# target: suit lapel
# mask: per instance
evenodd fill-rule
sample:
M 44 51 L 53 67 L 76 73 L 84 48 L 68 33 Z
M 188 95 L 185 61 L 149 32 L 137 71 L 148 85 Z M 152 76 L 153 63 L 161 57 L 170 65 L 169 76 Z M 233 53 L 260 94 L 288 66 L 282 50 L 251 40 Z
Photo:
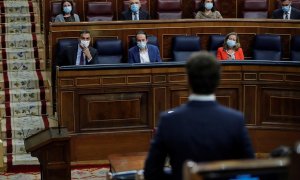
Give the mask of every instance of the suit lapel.
M 150 62 L 154 62 L 154 56 L 153 58 L 154 53 L 152 53 L 152 48 L 149 46 L 147 46 L 148 50 L 148 53 Z
M 78 46 L 74 46 L 76 47 L 73 47 L 73 51 L 71 60 L 73 65 L 76 65 L 77 55 L 78 50 Z
M 135 54 L 136 63 L 140 63 L 141 62 L 140 59 L 140 54 L 139 49 L 137 46 L 135 49 L 136 53 Z

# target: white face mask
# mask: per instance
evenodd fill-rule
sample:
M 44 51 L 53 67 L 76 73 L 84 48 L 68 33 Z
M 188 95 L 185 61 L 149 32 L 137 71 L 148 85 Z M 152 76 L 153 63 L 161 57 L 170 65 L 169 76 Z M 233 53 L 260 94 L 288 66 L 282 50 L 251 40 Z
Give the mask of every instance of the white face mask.
M 137 46 L 141 49 L 145 49 L 147 44 L 147 42 L 143 41 L 141 42 L 137 42 Z
M 80 42 L 83 47 L 87 48 L 89 46 L 90 42 L 89 40 L 81 40 Z

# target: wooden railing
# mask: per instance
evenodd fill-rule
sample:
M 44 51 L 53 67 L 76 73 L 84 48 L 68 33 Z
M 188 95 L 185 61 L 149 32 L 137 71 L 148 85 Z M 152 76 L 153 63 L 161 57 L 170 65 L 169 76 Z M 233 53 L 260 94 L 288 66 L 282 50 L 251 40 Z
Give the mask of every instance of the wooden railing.
M 171 61 L 172 57 L 171 53 L 172 37 L 179 35 L 195 35 L 201 37 L 201 45 L 202 49 L 207 49 L 209 41 L 209 36 L 215 34 L 221 34 L 225 35 L 230 32 L 237 32 L 239 35 L 241 43 L 246 59 L 252 59 L 252 48 L 255 35 L 260 34 L 276 34 L 281 36 L 283 59 L 288 60 L 290 55 L 290 42 L 293 35 L 300 35 L 300 21 L 293 20 L 289 21 L 275 20 L 271 19 L 267 20 L 232 19 L 214 20 L 207 20 L 182 19 L 178 20 L 166 20 L 144 21 L 135 22 L 129 21 L 97 22 L 65 23 L 50 23 L 49 46 L 49 58 L 54 62 L 56 55 L 56 44 L 59 39 L 66 38 L 77 38 L 81 29 L 87 29 L 91 31 L 92 41 L 92 45 L 97 39 L 106 38 L 111 38 L 122 39 L 124 51 L 123 57 L 127 58 L 127 50 L 131 37 L 134 37 L 138 30 L 145 30 L 148 34 L 157 36 L 161 54 L 163 61 Z
M 109 154 L 147 151 L 153 134 L 153 128 L 157 126 L 159 114 L 162 112 L 186 102 L 189 93 L 184 65 L 183 63 L 169 63 L 147 64 L 130 64 L 86 66 L 67 66 L 58 68 L 57 75 L 57 85 L 58 118 L 62 125 L 67 127 L 71 135 L 72 161 L 106 159 Z M 268 152 L 280 145 L 293 145 L 295 141 L 300 139 L 300 114 L 298 108 L 300 104 L 300 63 L 260 61 L 245 61 L 243 62 L 223 62 L 221 84 L 216 93 L 218 101 L 224 105 L 244 112 L 246 121 L 256 152 Z

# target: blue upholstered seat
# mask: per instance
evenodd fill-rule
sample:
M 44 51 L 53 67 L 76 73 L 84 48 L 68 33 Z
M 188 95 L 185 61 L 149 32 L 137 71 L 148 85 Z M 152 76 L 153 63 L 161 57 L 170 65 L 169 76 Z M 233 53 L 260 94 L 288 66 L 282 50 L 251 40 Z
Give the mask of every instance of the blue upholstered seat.
M 95 41 L 94 48 L 98 50 L 98 59 L 97 63 L 102 64 L 110 64 L 121 63 L 123 58 L 123 48 L 122 41 L 118 39 L 99 39 Z
M 263 34 L 261 35 L 256 35 L 255 38 L 253 49 L 253 59 L 256 60 L 281 60 L 281 54 L 282 56 L 281 47 L 281 38 L 279 35 Z
M 291 53 L 290 60 L 293 61 L 300 61 L 300 35 L 296 35 L 298 36 L 293 36 L 291 42 Z
M 68 38 L 64 39 L 60 39 L 57 41 L 56 48 L 56 57 L 60 57 L 62 52 L 63 52 L 65 48 L 67 48 L 71 46 L 76 46 L 78 43 L 78 38 Z M 57 64 L 52 64 L 55 65 Z
M 173 60 L 176 61 L 186 61 L 193 52 L 199 51 L 201 50 L 200 37 L 196 36 L 175 36 L 174 38 L 173 36 L 172 46 Z
M 224 40 L 226 36 L 224 35 L 210 35 L 209 40 L 209 44 L 208 51 L 216 55 L 217 50 L 218 48 L 223 46 Z

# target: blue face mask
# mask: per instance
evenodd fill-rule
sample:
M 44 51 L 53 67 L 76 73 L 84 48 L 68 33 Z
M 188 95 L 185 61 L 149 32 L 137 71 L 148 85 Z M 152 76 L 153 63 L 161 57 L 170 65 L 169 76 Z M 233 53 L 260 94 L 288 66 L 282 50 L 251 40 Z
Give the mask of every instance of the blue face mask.
M 63 7 L 63 11 L 68 14 L 72 11 L 72 6 L 65 6 L 67 7 Z
M 227 45 L 231 48 L 235 46 L 236 45 L 236 41 L 228 39 L 227 41 Z
M 137 47 L 138 45 L 139 49 L 145 49 L 147 44 L 146 42 L 137 42 Z
M 289 11 L 290 7 L 290 5 L 286 6 L 282 6 L 282 10 L 286 13 Z
M 207 10 L 211 10 L 213 7 L 213 3 L 205 3 L 205 7 Z
M 131 11 L 135 13 L 138 12 L 139 8 L 139 5 L 137 4 L 132 4 L 130 7 Z

